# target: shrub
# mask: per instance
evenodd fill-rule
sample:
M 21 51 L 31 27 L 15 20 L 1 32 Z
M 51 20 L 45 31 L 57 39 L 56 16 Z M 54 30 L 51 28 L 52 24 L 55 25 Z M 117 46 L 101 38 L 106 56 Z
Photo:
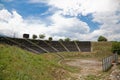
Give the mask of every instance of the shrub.
M 36 39 L 37 37 L 38 36 L 34 34 L 32 37 L 34 38 L 32 39 Z
M 40 39 L 44 39 L 45 37 L 45 35 L 44 34 L 40 34 L 39 37 Z
M 65 38 L 64 42 L 65 41 L 66 42 L 70 42 L 72 40 L 69 38 Z
M 51 37 L 49 37 L 49 41 L 52 41 L 54 39 Z
M 118 52 L 116 53 L 120 54 L 120 42 L 113 42 L 112 45 L 112 51 L 113 53 Z
M 106 40 L 108 39 L 103 36 L 99 36 L 98 40 L 99 42 L 102 41 L 108 41 Z
M 62 40 L 64 39 L 59 39 L 60 42 L 64 41 Z

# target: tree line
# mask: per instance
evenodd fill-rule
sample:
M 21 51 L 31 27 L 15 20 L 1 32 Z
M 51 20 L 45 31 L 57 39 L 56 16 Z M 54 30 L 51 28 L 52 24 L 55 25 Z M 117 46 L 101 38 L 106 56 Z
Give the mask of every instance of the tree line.
M 64 41 L 68 42 L 72 40 L 70 38 L 66 38 L 64 39 L 59 39 L 59 41 Z M 46 36 L 44 34 L 40 34 L 39 37 L 39 38 L 43 40 L 43 38 L 44 40 Z M 34 40 L 38 38 L 38 36 L 34 34 L 33 35 L 32 37 Z M 48 40 L 51 41 L 54 39 L 51 37 L 49 37 Z
M 102 36 L 99 36 L 97 41 L 99 42 L 104 41 L 108 41 L 106 37 Z M 71 41 L 71 39 L 67 37 L 68 38 L 66 38 L 63 40 L 64 39 L 59 39 L 59 41 L 64 41 L 69 42 L 67 41 Z M 39 37 L 40 39 L 44 39 L 46 37 L 45 34 L 40 34 Z M 35 39 L 39 38 L 38 37 L 37 35 L 33 34 L 32 38 Z M 51 41 L 54 39 L 51 37 L 49 37 L 48 40 Z M 77 41 L 79 40 L 74 40 Z

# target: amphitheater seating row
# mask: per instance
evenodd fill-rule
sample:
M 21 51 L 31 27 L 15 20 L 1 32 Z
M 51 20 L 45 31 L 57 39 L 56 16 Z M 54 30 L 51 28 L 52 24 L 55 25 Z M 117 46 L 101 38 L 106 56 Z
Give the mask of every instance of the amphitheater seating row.
M 61 42 L 55 41 L 50 41 L 52 42 L 47 41 L 46 42 L 55 48 L 60 52 L 66 52 L 66 49 L 59 43 Z
M 22 48 L 23 49 L 27 50 L 31 52 L 38 53 L 45 53 L 45 51 L 44 51 L 41 49 L 40 49 L 34 45 L 33 45 L 24 39 L 19 39 L 13 38 L 9 38 L 5 37 L 7 38 L 0 38 L 0 43 L 5 44 L 11 45 L 15 45 Z
M 77 43 L 79 47 L 81 52 L 90 52 L 91 50 L 91 42 L 77 42 Z
M 30 41 L 41 47 L 45 49 L 49 52 L 56 52 L 51 46 L 46 43 L 44 42 L 46 41 L 38 40 L 28 40 Z
M 79 51 L 76 46 L 74 42 L 73 41 L 71 42 L 62 42 L 65 46 L 70 52 L 77 51 Z
M 91 42 L 81 42 L 77 41 L 75 45 L 75 42 L 73 41 L 67 42 L 61 41 L 63 42 L 55 41 L 51 41 L 39 40 L 25 39 L 11 38 L 4 37 L 0 37 L 0 43 L 2 43 L 10 45 L 15 45 L 27 50 L 35 53 L 39 53 L 54 52 L 68 52 L 66 51 L 73 52 L 80 52 L 78 51 L 85 52 L 90 52 L 91 50 Z
M 31 43 L 25 39 L 14 39 L 14 42 L 15 40 L 18 44 L 19 43 L 24 46 L 30 49 L 30 50 L 33 49 L 35 53 L 44 53 L 46 52 L 39 47 Z

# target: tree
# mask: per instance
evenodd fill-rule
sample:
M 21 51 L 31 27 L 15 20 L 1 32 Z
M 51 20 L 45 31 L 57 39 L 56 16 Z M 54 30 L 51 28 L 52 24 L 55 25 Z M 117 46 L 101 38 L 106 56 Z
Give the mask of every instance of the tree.
M 49 37 L 49 41 L 52 41 L 52 37 Z
M 99 42 L 102 41 L 108 41 L 106 40 L 108 39 L 103 36 L 99 36 L 98 40 Z
M 35 39 L 37 38 L 37 35 L 33 34 L 32 38 L 33 36 L 33 39 Z
M 112 52 L 115 53 L 117 52 L 120 56 L 120 42 L 112 42 Z
M 62 40 L 64 39 L 59 39 L 60 42 L 64 41 Z
M 79 42 L 79 40 L 78 40 L 74 40 L 72 41 Z
M 41 34 L 40 33 L 39 38 L 44 39 L 45 37 L 45 35 L 44 34 Z
M 65 40 L 63 41 L 67 42 L 71 41 L 70 38 L 65 38 Z

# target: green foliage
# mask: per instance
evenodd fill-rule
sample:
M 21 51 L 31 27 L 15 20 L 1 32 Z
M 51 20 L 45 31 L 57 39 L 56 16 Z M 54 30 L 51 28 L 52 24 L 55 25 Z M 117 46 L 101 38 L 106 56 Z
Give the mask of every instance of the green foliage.
M 112 51 L 113 53 L 118 52 L 116 53 L 120 54 L 120 42 L 113 42 L 112 45 Z
M 41 34 L 40 33 L 39 38 L 44 39 L 45 37 L 45 35 L 44 34 Z
M 37 35 L 33 34 L 32 38 L 33 36 L 33 39 L 35 39 L 37 38 Z
M 64 41 L 62 40 L 64 39 L 59 39 L 60 42 Z
M 99 36 L 98 40 L 99 42 L 102 41 L 108 41 L 106 40 L 108 39 L 103 36 Z
M 63 41 L 68 42 L 72 40 L 69 38 L 65 38 L 65 40 Z
M 100 78 L 94 75 L 89 75 L 84 79 L 87 80 L 100 80 Z
M 49 41 L 52 41 L 54 39 L 51 37 L 49 37 Z

